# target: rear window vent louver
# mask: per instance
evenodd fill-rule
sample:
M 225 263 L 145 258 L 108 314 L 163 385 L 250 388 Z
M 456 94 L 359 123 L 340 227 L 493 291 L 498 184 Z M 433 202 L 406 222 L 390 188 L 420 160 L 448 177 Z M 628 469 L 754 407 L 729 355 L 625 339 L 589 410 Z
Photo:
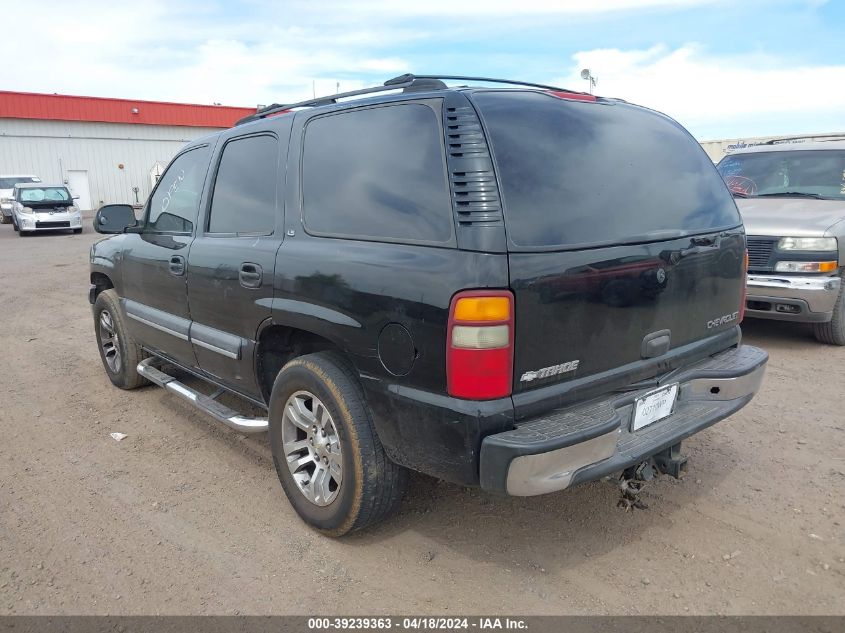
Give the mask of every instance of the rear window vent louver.
M 446 107 L 444 113 L 447 157 L 453 205 L 459 224 L 466 226 L 480 226 L 500 224 L 503 222 L 500 199 L 489 150 L 479 119 L 473 107 L 467 106 Z

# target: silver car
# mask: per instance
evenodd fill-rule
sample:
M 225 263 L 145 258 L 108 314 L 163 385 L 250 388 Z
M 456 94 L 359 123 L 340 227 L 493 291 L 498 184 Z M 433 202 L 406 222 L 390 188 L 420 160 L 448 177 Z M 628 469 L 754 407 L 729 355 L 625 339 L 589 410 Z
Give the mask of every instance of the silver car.
M 845 285 L 842 280 L 845 263 L 845 141 L 831 141 L 759 145 L 736 151 L 723 158 L 717 167 L 735 197 L 746 228 L 749 260 L 746 316 L 812 323 L 816 339 L 826 343 L 845 346 Z
M 12 220 L 14 229 L 21 236 L 30 233 L 51 230 L 68 229 L 76 233 L 82 233 L 82 220 L 80 211 L 67 188 L 63 185 L 46 185 L 42 183 L 19 183 L 14 186 L 12 197 Z

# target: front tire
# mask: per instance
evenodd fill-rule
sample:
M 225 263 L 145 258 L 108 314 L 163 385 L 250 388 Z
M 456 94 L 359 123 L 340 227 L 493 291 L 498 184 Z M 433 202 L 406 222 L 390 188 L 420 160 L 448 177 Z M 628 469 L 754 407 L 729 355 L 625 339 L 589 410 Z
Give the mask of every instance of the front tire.
M 319 352 L 294 359 L 284 366 L 274 382 L 269 409 L 269 436 L 275 467 L 286 496 L 303 521 L 328 536 L 337 537 L 382 521 L 398 508 L 407 485 L 408 472 L 388 458 L 373 427 L 362 389 L 350 364 L 341 355 L 331 352 Z
M 845 280 L 843 280 L 831 320 L 825 323 L 815 323 L 813 326 L 815 338 L 820 342 L 833 345 L 841 346 L 845 345 Z
M 114 385 L 122 389 L 130 390 L 149 383 L 137 371 L 137 365 L 146 355 L 127 329 L 117 293 L 113 288 L 99 292 L 94 305 L 94 323 L 97 342 L 104 368 L 109 378 Z
M 73 233 L 76 234 L 81 234 L 82 232 L 82 228 L 75 228 L 74 230 L 73 228 Z
M 0 224 L 7 224 L 11 223 L 11 216 L 7 216 L 4 214 L 0 213 Z

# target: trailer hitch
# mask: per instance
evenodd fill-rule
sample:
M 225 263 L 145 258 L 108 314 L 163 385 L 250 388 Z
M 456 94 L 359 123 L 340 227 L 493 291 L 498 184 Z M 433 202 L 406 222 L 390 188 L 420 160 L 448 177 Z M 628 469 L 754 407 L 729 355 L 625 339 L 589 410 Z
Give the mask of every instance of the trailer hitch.
M 667 474 L 678 479 L 687 471 L 688 459 L 680 454 L 681 442 L 666 449 L 642 462 L 623 471 L 619 478 L 620 497 L 617 506 L 628 512 L 634 509 L 646 509 L 649 507 L 639 497 L 646 483 L 652 480 L 659 474 Z

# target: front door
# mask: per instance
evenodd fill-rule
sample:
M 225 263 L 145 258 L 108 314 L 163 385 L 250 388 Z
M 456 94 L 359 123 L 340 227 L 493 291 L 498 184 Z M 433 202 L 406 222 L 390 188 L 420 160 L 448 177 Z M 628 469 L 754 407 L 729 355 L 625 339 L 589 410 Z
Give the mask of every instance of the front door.
M 84 211 L 91 210 L 92 208 L 88 175 L 86 170 L 67 170 L 68 188 L 75 199 L 76 206 Z
M 254 358 L 257 331 L 262 321 L 270 317 L 276 254 L 281 243 L 281 190 L 285 173 L 279 167 L 280 141 L 274 134 L 266 133 L 228 139 L 213 162 L 218 165 L 203 225 L 191 247 L 188 270 L 188 297 L 192 321 L 191 338 L 199 367 L 213 378 L 246 395 L 261 398 L 260 389 L 255 379 Z
M 190 341 L 191 316 L 188 307 L 187 284 L 187 263 L 190 246 L 194 238 L 198 207 L 207 171 L 211 150 L 208 145 L 188 149 L 176 157 L 162 176 L 146 205 L 143 224 L 138 233 L 127 234 L 124 250 L 122 299 L 130 331 L 143 346 L 186 366 L 195 367 L 196 361 Z

